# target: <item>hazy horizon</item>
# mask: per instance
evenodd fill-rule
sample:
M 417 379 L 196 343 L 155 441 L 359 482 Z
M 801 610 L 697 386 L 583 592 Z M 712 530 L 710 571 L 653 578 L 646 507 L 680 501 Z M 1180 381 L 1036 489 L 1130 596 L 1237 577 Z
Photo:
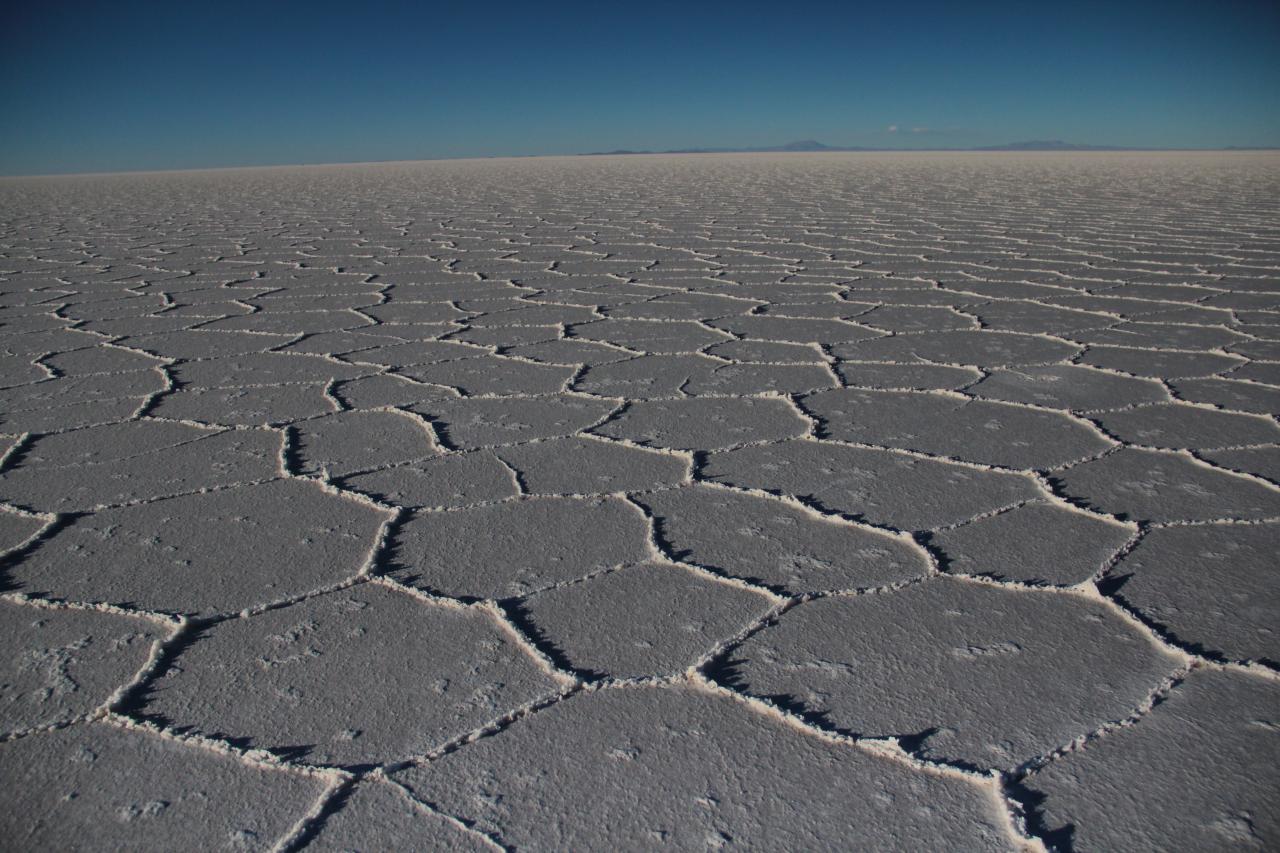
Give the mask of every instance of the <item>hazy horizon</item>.
M 363 4 L 357 17 L 338 5 L 281 3 L 266 8 L 235 1 L 212 9 L 132 2 L 101 9 L 87 4 L 15 8 L 0 39 L 0 174 L 18 175 L 574 154 L 621 149 L 758 148 L 811 138 L 832 146 L 903 150 L 956 149 L 1039 140 L 1158 149 L 1280 146 L 1280 7 L 1241 0 L 1208 8 L 1196 3 L 1134 3 L 1119 11 L 1103 4 L 1031 9 L 1007 2 L 960 10 L 938 3 L 909 3 L 890 9 L 810 4 L 779 9 L 762 4 L 691 8 L 653 3 L 640 10 L 575 6 L 548 11 L 504 4 L 446 10 L 398 2 Z
M 480 161 L 531 160 L 589 160 L 614 157 L 727 157 L 845 155 L 956 155 L 997 156 L 1003 155 L 1056 156 L 1159 155 L 1222 154 L 1226 155 L 1273 154 L 1280 156 L 1280 147 L 1241 147 L 1227 148 L 1100 148 L 1092 150 L 989 149 L 887 148 L 856 150 L 835 148 L 825 151 L 711 148 L 694 150 L 581 152 L 520 155 L 492 155 L 369 160 L 258 163 L 166 168 L 143 168 L 114 170 L 37 172 L 0 174 L 0 181 L 16 181 L 24 179 L 98 177 L 254 170 L 322 169 L 326 168 L 391 166 L 439 163 L 463 163 Z

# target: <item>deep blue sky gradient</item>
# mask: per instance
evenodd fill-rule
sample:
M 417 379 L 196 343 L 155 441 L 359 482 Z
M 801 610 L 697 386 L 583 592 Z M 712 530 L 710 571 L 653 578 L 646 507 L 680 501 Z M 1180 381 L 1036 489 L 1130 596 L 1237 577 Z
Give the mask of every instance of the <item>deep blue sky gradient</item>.
M 0 15 L 0 174 L 118 170 L 583 152 L 592 150 L 774 145 L 798 139 L 878 147 L 959 147 L 1038 139 L 1149 147 L 1280 146 L 1280 3 L 1275 0 L 1115 0 L 1109 3 L 991 2 L 766 3 L 636 2 L 631 3 L 367 2 L 66 2 L 12 3 Z

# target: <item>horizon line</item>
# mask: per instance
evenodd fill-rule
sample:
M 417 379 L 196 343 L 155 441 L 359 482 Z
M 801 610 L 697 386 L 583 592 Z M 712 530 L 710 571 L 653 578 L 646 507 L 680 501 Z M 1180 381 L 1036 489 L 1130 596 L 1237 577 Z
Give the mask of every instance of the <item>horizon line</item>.
M 890 148 L 825 146 L 816 150 L 790 150 L 780 147 L 766 149 L 696 148 L 655 151 L 621 149 L 612 151 L 545 154 L 511 154 L 426 157 L 403 159 L 262 163 L 164 168 L 144 168 L 101 171 L 67 172 L 0 173 L 0 180 L 47 178 L 106 177 L 132 175 L 149 175 L 252 170 L 382 165 L 473 161 L 628 157 L 735 156 L 780 155 L 793 156 L 880 154 L 917 154 L 940 153 L 990 155 L 1095 155 L 1170 153 L 1251 153 L 1280 151 L 1280 146 L 1152 147 L 1089 146 L 1077 148 L 1040 149 L 1003 146 L 968 147 Z

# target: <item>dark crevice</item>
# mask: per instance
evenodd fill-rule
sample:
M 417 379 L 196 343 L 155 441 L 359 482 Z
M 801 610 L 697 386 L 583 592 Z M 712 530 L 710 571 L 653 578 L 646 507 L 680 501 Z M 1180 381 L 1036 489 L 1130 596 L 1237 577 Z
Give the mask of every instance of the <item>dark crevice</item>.
M 1075 824 L 1069 823 L 1058 826 L 1050 826 L 1043 807 L 1047 798 L 1044 794 L 1029 787 L 1021 780 L 1005 782 L 1004 788 L 1007 796 L 1022 808 L 1027 834 L 1042 841 L 1050 853 L 1073 853 L 1075 849 Z
M 608 677 L 608 673 L 580 667 L 574 664 L 567 653 L 562 649 L 537 625 L 519 599 L 507 599 L 497 602 L 497 605 L 507 619 L 520 630 L 533 646 L 558 668 L 575 676 L 585 682 L 594 682 Z

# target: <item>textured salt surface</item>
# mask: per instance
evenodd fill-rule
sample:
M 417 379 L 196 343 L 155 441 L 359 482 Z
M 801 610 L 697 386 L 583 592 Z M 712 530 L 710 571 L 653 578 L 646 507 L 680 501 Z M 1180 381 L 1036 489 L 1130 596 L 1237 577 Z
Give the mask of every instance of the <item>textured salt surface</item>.
M 806 849 L 1266 849 L 1279 847 L 1276 554 L 1280 547 L 1280 157 L 1260 154 L 837 155 L 606 158 L 436 163 L 5 181 L 0 186 L 0 631 L 12 651 L 0 684 L 0 773 L 9 791 L 0 836 L 21 849 L 599 849 L 748 847 Z

